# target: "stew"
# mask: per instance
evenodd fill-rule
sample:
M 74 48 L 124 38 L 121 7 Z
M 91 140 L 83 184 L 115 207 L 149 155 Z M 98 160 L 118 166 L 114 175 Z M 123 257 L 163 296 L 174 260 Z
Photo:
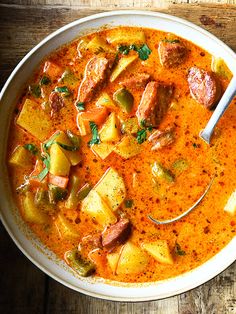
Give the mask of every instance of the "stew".
M 215 130 L 210 147 L 197 136 L 206 124 L 232 76 L 223 60 L 212 56 L 202 48 L 173 34 L 145 28 L 120 27 L 95 32 L 65 45 L 45 58 L 39 65 L 17 103 L 13 116 L 9 134 L 8 153 L 9 176 L 15 200 L 22 216 L 42 242 L 68 264 L 80 276 L 96 276 L 121 282 L 145 282 L 166 279 L 186 272 L 202 264 L 217 253 L 236 235 L 236 176 L 234 172 L 236 164 L 235 148 L 236 144 L 236 106 L 232 103 Z M 149 219 L 148 214 L 159 220 L 174 218 L 192 206 L 204 191 L 214 175 L 214 182 L 204 200 L 187 216 L 177 222 L 158 226 Z

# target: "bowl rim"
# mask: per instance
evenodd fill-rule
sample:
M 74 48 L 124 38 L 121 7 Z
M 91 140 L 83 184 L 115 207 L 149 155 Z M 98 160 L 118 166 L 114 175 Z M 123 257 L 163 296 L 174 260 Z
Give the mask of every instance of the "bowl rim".
M 72 28 L 77 25 L 87 22 L 106 17 L 111 17 L 121 15 L 129 15 L 157 17 L 176 22 L 189 27 L 210 38 L 223 48 L 229 54 L 236 59 L 236 55 L 234 51 L 219 39 L 208 31 L 198 26 L 193 23 L 181 18 L 164 13 L 152 11 L 138 10 L 115 10 L 91 15 L 74 21 L 58 29 L 47 36 L 28 52 L 13 70 L 0 92 L 0 103 L 7 89 L 15 75 L 28 59 L 41 47 L 53 38 L 67 30 Z M 211 271 L 210 275 L 208 275 L 207 279 L 203 278 L 198 278 L 194 283 L 190 283 L 188 287 L 183 287 L 180 289 L 176 289 L 175 293 L 167 293 L 161 297 L 156 296 L 144 297 L 127 297 L 127 298 L 116 296 L 110 296 L 97 293 L 77 287 L 70 283 L 55 275 L 43 265 L 34 258 L 22 245 L 19 240 L 15 237 L 2 212 L 1 201 L 0 204 L 0 218 L 6 230 L 16 245 L 20 250 L 29 260 L 50 277 L 64 285 L 72 289 L 85 294 L 91 296 L 107 300 L 129 302 L 151 301 L 177 295 L 190 290 L 210 280 L 230 266 L 235 260 L 236 256 L 226 259 L 221 259 L 222 263 L 220 269 L 216 269 Z M 229 244 L 221 250 L 222 253 Z M 196 268 L 201 268 L 204 264 Z M 207 264 L 211 259 L 206 262 Z M 191 273 L 192 271 L 186 273 Z

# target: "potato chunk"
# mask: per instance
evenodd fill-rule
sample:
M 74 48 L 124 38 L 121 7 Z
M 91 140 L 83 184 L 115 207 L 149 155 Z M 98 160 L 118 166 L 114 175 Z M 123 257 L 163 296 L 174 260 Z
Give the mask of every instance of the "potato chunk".
M 81 156 L 79 152 L 77 151 L 71 151 L 64 149 L 61 147 L 60 147 L 70 162 L 72 166 L 74 166 L 78 164 L 81 160 Z M 65 133 L 61 131 L 59 135 L 59 136 L 56 137 L 56 142 L 58 142 L 64 144 L 68 146 L 73 146 L 67 135 Z
M 123 44 L 129 44 L 127 45 L 134 44 L 144 44 L 145 42 L 145 36 L 144 32 L 140 29 L 140 30 L 129 28 L 131 29 L 121 29 L 117 28 L 109 31 L 109 34 L 107 39 L 109 43 L 114 44 L 122 45 Z
M 126 196 L 126 190 L 125 185 L 123 179 L 113 168 L 109 168 L 107 171 L 94 188 L 94 189 L 105 201 L 114 212 L 121 204 L 125 198 Z
M 49 218 L 47 214 L 43 212 L 40 208 L 37 207 L 34 201 L 34 196 L 32 192 L 27 191 L 25 196 L 23 200 L 23 213 L 22 213 L 24 218 L 27 222 L 39 224 L 45 224 L 49 222 Z
M 111 269 L 114 274 L 116 273 L 116 270 L 119 259 L 119 253 L 109 253 L 108 255 L 107 253 L 107 257 L 108 265 L 109 265 Z
M 124 246 L 120 256 L 116 272 L 118 273 L 116 274 L 131 274 L 143 272 L 146 267 L 149 261 L 149 259 L 146 253 L 144 252 L 138 247 L 132 243 L 131 242 L 127 242 Z
M 158 240 L 154 242 L 144 243 L 143 243 L 142 247 L 158 261 L 158 262 L 166 264 L 173 264 L 173 259 L 170 253 L 170 250 L 166 240 Z
M 70 168 L 71 164 L 62 150 L 62 148 L 57 144 L 55 143 L 51 146 L 50 151 L 50 173 L 57 176 L 68 176 L 70 171 Z
M 230 196 L 224 208 L 224 211 L 228 212 L 229 214 L 234 215 L 236 212 L 236 189 Z
M 102 142 L 107 142 L 118 141 L 120 138 L 120 134 L 118 126 L 118 121 L 116 116 L 114 112 L 112 112 L 104 124 L 100 132 L 100 138 Z
M 99 98 L 96 103 L 96 106 L 100 107 L 101 106 L 106 107 L 110 109 L 116 109 L 116 105 L 115 104 L 111 98 L 107 93 L 103 92 Z
M 79 232 L 76 230 L 72 223 L 70 223 L 66 217 L 63 214 L 59 213 L 55 221 L 56 226 L 61 237 L 64 238 L 68 239 L 77 238 L 80 236 Z
M 93 189 L 82 202 L 82 211 L 86 213 L 96 220 L 98 223 L 104 227 L 110 224 L 112 224 L 116 222 L 116 217 L 110 208 L 104 201 L 97 191 Z
M 113 47 L 112 47 L 101 37 L 96 35 L 87 45 L 86 48 L 95 53 L 104 52 L 115 52 Z
M 39 104 L 29 99 L 26 99 L 25 101 L 22 109 L 16 123 L 31 134 L 41 141 L 42 141 L 46 140 L 51 132 L 52 128 L 52 123 L 49 116 L 44 112 Z
M 109 156 L 112 152 L 115 146 L 114 144 L 110 143 L 102 143 L 98 144 L 93 144 L 91 147 L 92 151 L 103 160 Z
M 17 146 L 17 147 L 14 151 L 10 159 L 9 158 L 9 162 L 11 165 L 18 166 L 24 168 L 28 168 L 32 166 L 32 156 L 30 152 L 22 146 Z
M 132 55 L 134 56 L 125 57 L 121 58 L 111 74 L 110 78 L 110 82 L 113 82 L 132 62 L 138 58 L 136 55 Z
M 124 136 L 119 144 L 114 148 L 114 152 L 116 153 L 125 159 L 131 158 L 132 157 L 140 153 L 141 149 L 140 144 L 138 144 L 136 140 L 133 136 L 129 135 L 125 136 Z

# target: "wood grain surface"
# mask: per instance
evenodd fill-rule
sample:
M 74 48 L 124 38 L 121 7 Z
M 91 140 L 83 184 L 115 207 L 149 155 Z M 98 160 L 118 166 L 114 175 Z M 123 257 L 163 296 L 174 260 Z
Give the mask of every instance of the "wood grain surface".
M 143 313 L 178 314 L 222 314 L 229 314 L 236 313 L 236 263 L 207 283 L 193 290 L 175 297 L 157 301 L 140 303 L 113 302 L 92 298 L 73 291 L 65 287 L 48 277 L 33 265 L 16 247 L 0 223 L 0 264 L 1 268 L 0 283 L 0 313 L 35 314 L 48 313 L 52 314 L 69 313 L 80 313 L 84 314 L 99 313 L 139 314 Z M 48 34 L 62 26 L 81 17 L 111 9 L 116 9 L 132 7 L 156 10 L 184 18 L 197 24 L 208 30 L 217 36 L 236 51 L 236 5 L 205 4 L 186 4 L 193 1 L 180 1 L 187 3 L 177 4 L 170 4 L 171 1 L 139 1 L 121 0 L 117 6 L 114 1 L 86 0 L 79 1 L 65 0 L 40 0 L 4 1 L 0 0 L 0 88 L 15 66 L 28 51 Z M 235 1 L 228 0 L 227 3 L 235 3 Z

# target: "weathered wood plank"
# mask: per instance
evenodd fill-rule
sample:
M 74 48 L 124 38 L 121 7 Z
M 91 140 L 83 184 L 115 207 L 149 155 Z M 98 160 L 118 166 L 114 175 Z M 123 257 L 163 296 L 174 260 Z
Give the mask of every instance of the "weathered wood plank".
M 58 0 L 10 0 L 4 2 L 8 4 L 29 5 L 54 5 L 52 6 L 59 5 L 67 5 L 73 7 L 77 6 L 84 7 L 82 6 L 99 8 L 104 7 L 124 7 L 131 8 L 135 7 L 146 8 L 155 8 L 166 7 L 172 3 L 180 4 L 185 3 L 216 3 L 216 0 L 178 0 L 174 1 L 170 0 L 136 0 L 135 2 L 131 0 L 119 0 L 119 2 L 113 3 L 115 2 L 112 0 Z M 222 4 L 224 3 L 231 4 L 235 4 L 236 0 L 218 0 L 217 2 Z
M 106 10 L 106 7 L 104 10 L 90 9 L 71 10 L 69 6 L 57 7 L 53 8 L 46 6 L 39 6 L 36 7 L 8 5 L 0 4 L 0 17 L 1 23 L 0 34 L 1 38 L 0 45 L 0 57 L 2 68 L 2 75 L 0 79 L 0 85 L 5 81 L 14 67 L 27 52 L 35 45 L 47 35 L 58 28 L 70 22 L 82 17 Z M 236 33 L 236 28 L 232 27 L 236 24 L 236 6 L 201 5 L 179 5 L 170 5 L 168 9 L 159 9 L 159 11 L 187 19 L 201 26 L 215 34 L 232 48 L 236 51 L 236 43 L 235 39 Z M 219 26 L 213 25 L 202 25 L 201 16 L 208 16 L 216 21 Z
M 40 314 L 44 312 L 44 291 L 46 274 L 45 275 L 27 259 L 22 254 L 10 238 L 0 222 L 0 267 L 1 271 L 0 280 L 0 313 L 8 314 L 13 313 L 17 314 L 36 313 Z

